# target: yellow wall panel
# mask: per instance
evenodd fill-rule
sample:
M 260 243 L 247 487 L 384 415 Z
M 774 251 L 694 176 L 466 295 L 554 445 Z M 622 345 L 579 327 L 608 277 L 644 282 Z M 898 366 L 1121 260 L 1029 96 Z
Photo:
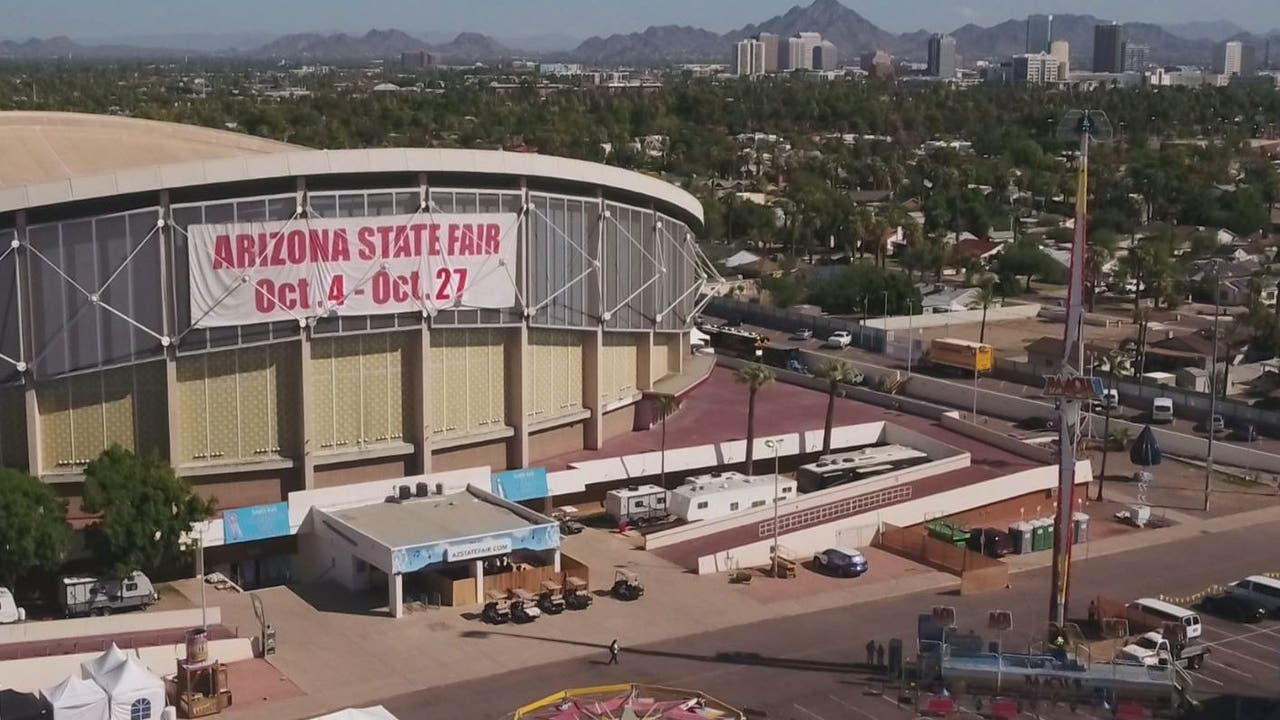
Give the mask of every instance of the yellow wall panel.
M 153 362 L 72 376 L 40 384 L 36 390 L 41 429 L 41 450 L 43 467 L 50 471 L 81 465 L 92 460 L 113 443 L 138 453 L 152 452 L 167 453 L 167 422 L 163 382 L 164 364 Z M 16 404 L 20 422 L 24 411 L 21 404 Z
M 134 404 L 134 377 L 129 368 L 117 368 L 101 373 L 102 381 L 104 448 L 115 444 L 132 449 L 136 447 L 135 439 Z
M 269 457 L 290 456 L 296 453 L 296 435 L 283 442 L 279 435 L 281 412 L 287 412 L 285 426 L 296 426 L 297 397 L 296 345 L 285 343 L 179 357 L 176 368 L 180 447 L 179 462 L 248 461 Z M 146 398 L 146 407 L 139 406 L 140 418 L 154 411 L 154 399 L 164 400 L 164 364 L 156 364 L 157 374 L 149 374 L 148 379 L 138 378 L 138 398 Z M 149 422 L 139 422 L 142 443 L 151 443 Z M 278 376 L 286 373 L 284 381 Z
M 41 429 L 40 439 L 43 467 L 52 469 L 72 463 L 76 458 L 72 440 L 70 383 L 68 378 L 40 384 L 37 389 L 37 399 Z
M 447 419 L 447 385 L 446 356 L 451 340 L 449 331 L 437 331 L 431 333 L 429 355 L 427 365 L 430 401 L 430 431 L 432 435 L 444 433 L 448 424 Z
M 273 424 L 275 399 L 271 394 L 269 349 L 266 345 L 241 349 L 238 356 L 239 382 L 239 415 L 240 427 L 239 458 L 256 457 L 268 454 L 275 445 L 272 429 Z
M 357 449 L 361 447 L 403 441 L 406 425 L 403 378 L 406 374 L 406 346 L 410 333 L 386 333 L 314 340 L 312 344 L 312 379 L 311 416 L 314 429 L 311 433 L 312 445 L 320 450 Z
M 101 378 L 98 373 L 92 373 L 70 377 L 72 407 L 71 412 L 72 436 L 73 448 L 77 462 L 86 462 L 93 459 L 105 448 L 104 419 L 102 407 L 102 394 Z
M 151 362 L 134 367 L 134 405 L 136 438 L 135 443 L 136 452 L 144 454 L 154 454 L 160 457 L 169 457 L 168 404 L 165 362 Z
M 603 335 L 603 376 L 601 386 L 602 398 L 607 402 L 629 396 L 636 391 L 638 367 L 638 350 L 636 342 L 637 336 L 633 334 L 614 333 Z
M 206 459 L 208 452 L 207 432 L 208 416 L 206 399 L 205 374 L 205 355 L 178 357 L 176 371 L 178 383 L 179 421 L 179 434 L 182 452 L 181 460 Z
M 208 406 L 209 460 L 233 459 L 239 457 L 239 400 L 236 350 L 208 354 L 206 361 L 206 395 Z

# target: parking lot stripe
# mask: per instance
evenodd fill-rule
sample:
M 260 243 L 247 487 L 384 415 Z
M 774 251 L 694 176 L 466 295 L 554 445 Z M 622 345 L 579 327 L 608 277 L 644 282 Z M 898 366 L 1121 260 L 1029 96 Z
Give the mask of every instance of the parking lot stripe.
M 799 705 L 800 704 L 793 703 L 793 707 L 809 716 L 818 720 L 826 720 L 822 716 Z
M 1260 635 L 1267 635 L 1280 636 L 1280 627 L 1268 628 L 1260 629 L 1241 634 L 1235 634 L 1216 628 L 1209 626 L 1202 626 L 1207 629 L 1225 636 L 1227 639 L 1204 643 L 1212 646 L 1231 639 L 1236 639 L 1252 637 Z
M 1269 652 L 1280 654 L 1280 649 L 1262 644 L 1246 638 L 1236 638 L 1236 640 L 1260 648 Z M 1228 640 L 1223 642 L 1229 642 Z
M 1250 662 L 1279 671 L 1280 671 L 1280 666 L 1268 663 L 1258 659 L 1223 646 L 1219 644 L 1214 646 L 1216 651 L 1226 652 L 1240 657 Z
M 1201 673 L 1195 671 L 1187 670 L 1188 674 L 1198 679 L 1207 681 L 1220 687 L 1224 685 L 1224 683 Z
M 876 716 L 835 696 L 829 694 L 828 697 L 835 702 L 844 707 L 856 713 L 872 720 L 880 720 Z
M 1249 679 L 1254 679 L 1254 676 L 1230 665 L 1222 662 L 1216 662 L 1211 666 L 1214 668 L 1223 669 Z

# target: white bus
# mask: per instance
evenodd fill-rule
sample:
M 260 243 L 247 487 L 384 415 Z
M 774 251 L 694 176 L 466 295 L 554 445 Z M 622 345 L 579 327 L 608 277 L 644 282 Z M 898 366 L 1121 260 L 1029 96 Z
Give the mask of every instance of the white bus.
M 1160 600 L 1152 598 L 1141 598 L 1134 601 L 1131 605 L 1147 614 L 1168 622 L 1181 622 L 1186 630 L 1186 636 L 1188 640 L 1200 637 L 1202 629 L 1200 616 L 1194 611 Z

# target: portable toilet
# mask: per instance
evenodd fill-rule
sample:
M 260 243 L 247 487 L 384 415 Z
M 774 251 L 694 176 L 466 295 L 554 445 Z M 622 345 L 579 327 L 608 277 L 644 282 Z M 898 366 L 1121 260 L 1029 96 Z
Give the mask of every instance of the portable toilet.
M 1038 552 L 1046 549 L 1051 546 L 1045 542 L 1048 534 L 1048 529 L 1045 524 L 1044 519 L 1036 519 L 1030 522 L 1032 529 L 1033 536 L 1032 545 L 1032 552 Z
M 1008 530 L 1012 543 L 1014 554 L 1027 554 L 1033 552 L 1033 529 L 1031 523 L 1023 521 L 1011 525 Z
M 1055 531 L 1056 531 L 1054 518 L 1050 517 L 1051 518 L 1044 518 L 1043 520 L 1045 527 L 1045 550 L 1052 550 L 1055 542 Z
M 1072 525 L 1073 533 L 1073 543 L 1078 544 L 1083 543 L 1088 541 L 1090 516 L 1082 512 L 1078 512 L 1073 515 L 1073 521 Z

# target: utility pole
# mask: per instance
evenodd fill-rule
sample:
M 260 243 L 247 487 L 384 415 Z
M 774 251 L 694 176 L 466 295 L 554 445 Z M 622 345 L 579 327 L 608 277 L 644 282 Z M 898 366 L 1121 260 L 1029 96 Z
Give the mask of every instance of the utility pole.
M 1081 341 L 1086 243 L 1087 239 L 1088 157 L 1091 139 L 1109 139 L 1112 127 L 1103 112 L 1085 110 L 1070 111 L 1059 126 L 1063 139 L 1079 140 L 1079 161 L 1076 206 L 1076 223 L 1071 255 L 1069 288 L 1064 336 L 1061 378 L 1070 379 L 1080 377 L 1080 369 L 1073 366 L 1082 363 L 1078 345 Z M 1068 618 L 1069 577 L 1072 543 L 1071 530 L 1074 501 L 1076 439 L 1080 417 L 1081 403 L 1080 393 L 1063 392 L 1059 400 L 1059 482 L 1055 523 L 1049 621 L 1060 628 Z
M 1215 432 L 1214 421 L 1219 390 L 1217 368 L 1218 368 L 1219 340 L 1220 302 L 1219 286 L 1220 280 L 1220 264 L 1214 261 L 1214 314 L 1210 384 L 1210 414 L 1207 425 L 1208 439 L 1205 472 L 1203 507 L 1205 513 L 1209 511 L 1214 462 L 1213 461 L 1213 451 Z

